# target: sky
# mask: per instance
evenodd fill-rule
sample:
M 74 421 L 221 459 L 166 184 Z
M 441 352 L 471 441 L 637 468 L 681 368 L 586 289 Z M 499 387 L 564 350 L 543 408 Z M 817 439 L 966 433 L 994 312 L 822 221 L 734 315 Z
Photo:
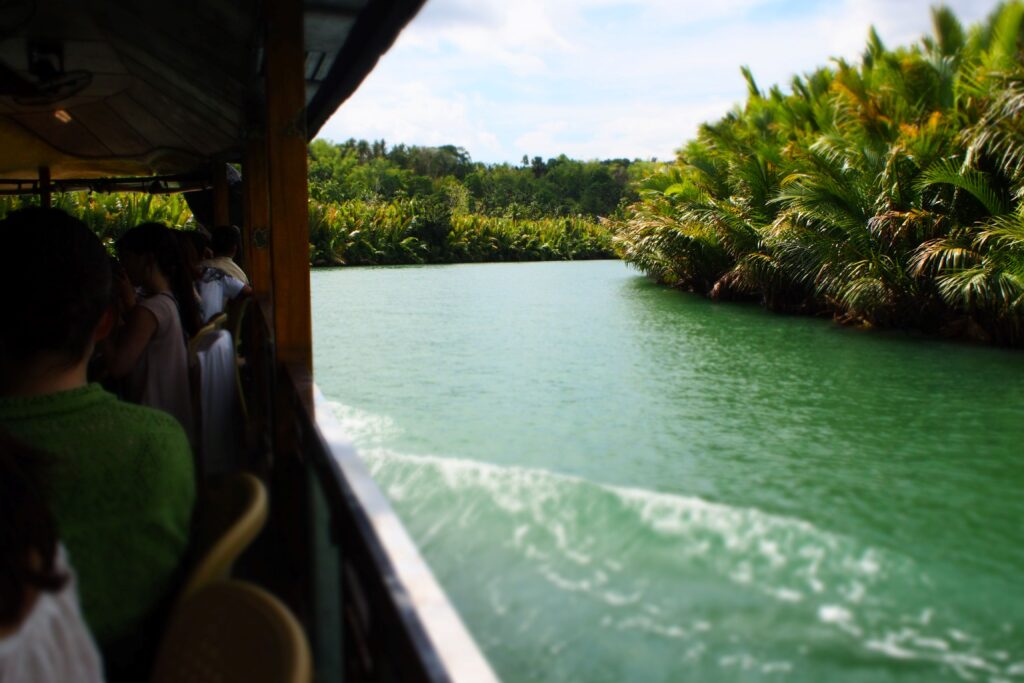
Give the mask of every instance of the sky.
M 738 67 L 749 64 L 761 90 L 828 63 L 830 57 L 860 58 L 870 25 L 874 25 L 888 47 L 911 44 L 930 30 L 932 0 L 469 0 L 429 0 L 360 87 L 321 129 L 318 137 L 339 141 L 352 138 L 431 146 L 451 144 L 465 148 L 476 162 L 519 164 L 523 156 L 550 158 L 563 153 L 575 159 L 638 158 L 671 159 L 702 122 L 717 119 L 746 97 L 746 85 Z M 997 0 L 945 0 L 965 25 L 986 17 L 997 4 Z

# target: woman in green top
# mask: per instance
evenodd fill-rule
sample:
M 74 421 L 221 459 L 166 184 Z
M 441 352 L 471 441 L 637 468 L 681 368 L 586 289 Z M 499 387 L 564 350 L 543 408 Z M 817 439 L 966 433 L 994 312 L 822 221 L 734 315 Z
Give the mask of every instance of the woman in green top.
M 111 330 L 111 277 L 108 257 L 99 240 L 83 223 L 58 210 L 33 208 L 14 212 L 0 223 L 0 308 L 6 320 L 0 331 L 0 425 L 24 442 L 54 456 L 47 473 L 48 494 L 60 536 L 79 575 L 83 612 L 104 654 L 110 678 L 149 661 L 151 625 L 176 584 L 187 544 L 195 493 L 192 457 L 183 429 L 171 416 L 155 410 L 121 402 L 98 386 L 87 384 L 86 367 L 96 342 Z

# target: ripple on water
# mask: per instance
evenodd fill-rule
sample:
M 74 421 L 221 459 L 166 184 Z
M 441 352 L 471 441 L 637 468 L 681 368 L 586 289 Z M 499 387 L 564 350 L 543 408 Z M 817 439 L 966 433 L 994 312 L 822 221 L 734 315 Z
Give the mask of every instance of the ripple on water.
M 862 545 L 855 539 L 825 531 L 808 522 L 685 496 L 600 484 L 544 471 L 429 456 L 411 456 L 373 448 L 363 452 L 369 466 L 411 526 L 429 558 L 443 557 L 442 577 L 465 612 L 462 589 L 474 594 L 464 570 L 473 566 L 488 576 L 486 605 L 467 610 L 476 627 L 503 634 L 489 641 L 488 654 L 498 659 L 525 646 L 520 639 L 538 637 L 538 628 L 519 629 L 523 623 L 547 623 L 553 633 L 573 632 L 594 624 L 610 635 L 604 646 L 608 658 L 632 656 L 615 650 L 645 639 L 648 650 L 660 641 L 672 666 L 687 672 L 686 663 L 765 675 L 812 671 L 830 657 L 837 668 L 907 663 L 974 681 L 977 675 L 1021 679 L 1015 663 L 966 630 L 951 629 L 962 616 L 928 588 L 927 578 L 907 557 Z M 590 656 L 578 641 L 568 641 L 547 656 L 561 660 Z M 683 651 L 668 648 L 670 641 L 689 646 Z

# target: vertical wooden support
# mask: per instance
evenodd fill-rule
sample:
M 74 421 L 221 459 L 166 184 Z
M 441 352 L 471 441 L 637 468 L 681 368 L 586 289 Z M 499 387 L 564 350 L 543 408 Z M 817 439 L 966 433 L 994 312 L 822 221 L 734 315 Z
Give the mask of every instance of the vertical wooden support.
M 268 47 L 266 64 L 267 122 L 267 139 L 270 195 L 271 263 L 274 297 L 274 332 L 278 363 L 312 370 L 312 332 L 310 300 L 307 169 L 303 16 L 301 3 L 290 0 L 267 0 Z M 308 396 L 307 406 L 312 406 L 312 397 Z
M 211 169 L 213 185 L 213 215 L 214 225 L 227 225 L 231 223 L 229 208 L 229 195 L 226 164 L 218 161 L 213 163 Z
M 312 341 L 308 233 L 303 4 L 294 0 L 266 0 L 266 140 L 269 198 L 269 242 L 270 288 L 273 312 L 272 329 L 275 368 L 273 464 L 270 475 L 271 500 L 284 501 L 268 521 L 266 537 L 272 540 L 276 553 L 272 588 L 308 627 L 311 623 L 311 566 L 313 562 L 308 465 L 303 456 L 302 411 L 312 415 Z M 299 374 L 305 381 L 292 381 Z
M 43 208 L 50 208 L 52 205 L 52 189 L 50 168 L 47 166 L 41 166 L 39 169 L 39 182 L 40 204 Z
M 244 202 L 243 237 L 246 270 L 257 297 L 270 299 L 272 289 L 271 284 L 269 195 L 266 136 L 262 126 L 252 126 L 243 156 L 243 198 Z M 272 326 L 272 318 L 267 323 Z

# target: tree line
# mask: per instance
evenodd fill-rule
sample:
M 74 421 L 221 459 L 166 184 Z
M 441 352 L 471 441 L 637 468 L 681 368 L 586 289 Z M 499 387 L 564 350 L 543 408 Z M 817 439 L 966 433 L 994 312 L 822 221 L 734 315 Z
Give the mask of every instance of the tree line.
M 465 149 L 452 145 L 432 147 L 400 144 L 389 147 L 384 141 L 350 140 L 338 143 L 317 139 L 309 145 L 309 172 L 311 261 L 315 265 L 359 265 L 608 258 L 615 256 L 610 230 L 598 222 L 638 197 L 634 189 L 635 180 L 654 168 L 651 162 L 625 160 L 579 161 L 563 155 L 549 159 L 523 157 L 522 165 L 475 163 Z
M 318 202 L 339 203 L 351 200 L 387 201 L 408 198 L 434 198 L 444 201 L 459 213 L 512 218 L 547 218 L 573 216 L 610 216 L 623 201 L 637 198 L 630 182 L 653 168 L 650 162 L 624 159 L 580 161 L 563 155 L 548 159 L 523 157 L 521 165 L 475 163 L 464 148 L 448 145 L 434 147 L 399 144 L 389 147 L 384 140 L 372 142 L 352 139 L 339 143 L 318 139 L 309 145 L 309 175 L 310 197 Z

